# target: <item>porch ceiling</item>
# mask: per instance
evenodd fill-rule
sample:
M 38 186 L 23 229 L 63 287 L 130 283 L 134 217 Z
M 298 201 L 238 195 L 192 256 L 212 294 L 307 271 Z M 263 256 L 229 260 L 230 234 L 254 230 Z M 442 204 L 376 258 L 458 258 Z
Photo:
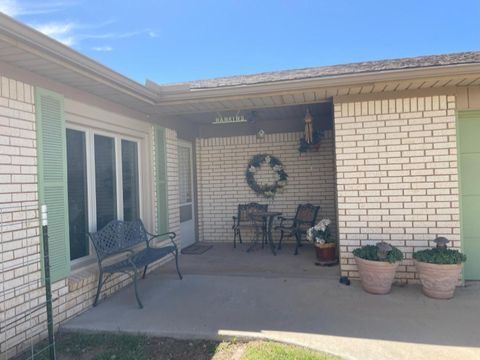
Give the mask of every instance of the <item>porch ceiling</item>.
M 301 104 L 299 105 L 288 105 L 258 108 L 250 105 L 248 107 L 242 108 L 232 111 L 213 111 L 198 113 L 183 113 L 175 116 L 176 119 L 183 120 L 200 124 L 211 124 L 219 114 L 226 115 L 235 115 L 238 110 L 241 115 L 245 115 L 249 123 L 277 120 L 290 119 L 297 119 L 302 122 L 307 108 L 314 118 L 331 114 L 331 107 L 328 101 L 324 101 L 322 102 Z

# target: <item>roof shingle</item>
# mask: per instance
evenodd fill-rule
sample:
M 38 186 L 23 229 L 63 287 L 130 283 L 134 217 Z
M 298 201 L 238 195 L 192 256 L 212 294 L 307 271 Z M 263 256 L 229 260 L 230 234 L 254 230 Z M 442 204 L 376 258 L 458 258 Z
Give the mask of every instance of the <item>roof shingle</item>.
M 466 52 L 404 58 L 354 63 L 289 70 L 259 73 L 255 74 L 224 77 L 193 81 L 180 84 L 165 84 L 162 86 L 189 85 L 190 89 L 203 89 L 225 87 L 259 84 L 292 80 L 297 80 L 345 75 L 417 68 L 449 66 L 454 65 L 476 63 L 480 63 L 480 51 L 476 52 Z

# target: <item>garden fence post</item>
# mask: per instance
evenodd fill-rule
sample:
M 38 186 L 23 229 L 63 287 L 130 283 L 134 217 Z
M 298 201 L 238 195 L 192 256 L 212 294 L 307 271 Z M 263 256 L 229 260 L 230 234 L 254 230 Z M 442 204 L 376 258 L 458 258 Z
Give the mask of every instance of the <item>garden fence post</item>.
M 48 223 L 47 206 L 42 204 L 41 209 L 41 221 L 43 240 L 44 265 L 45 285 L 46 290 L 45 294 L 46 298 L 47 320 L 48 332 L 48 340 L 49 344 L 50 360 L 56 360 L 53 319 L 52 302 L 51 282 L 50 273 L 49 253 L 48 240 Z

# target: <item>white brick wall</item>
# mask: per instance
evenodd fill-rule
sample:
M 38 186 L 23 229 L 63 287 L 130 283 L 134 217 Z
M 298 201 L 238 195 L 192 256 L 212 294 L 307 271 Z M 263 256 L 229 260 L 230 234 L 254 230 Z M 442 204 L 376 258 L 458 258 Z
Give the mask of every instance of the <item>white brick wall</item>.
M 318 152 L 308 152 L 301 155 L 297 149 L 301 133 L 267 134 L 264 139 L 258 139 L 254 136 L 244 136 L 200 139 L 196 141 L 198 194 L 199 208 L 199 240 L 209 241 L 228 242 L 233 241 L 232 224 L 232 216 L 236 215 L 237 205 L 254 201 L 262 203 L 268 203 L 270 209 L 283 212 L 284 216 L 294 216 L 297 205 L 308 202 L 322 206 L 318 217 L 329 217 L 334 223 L 332 227 L 335 228 L 335 208 L 334 159 L 333 138 L 331 133 L 324 139 Z M 282 193 L 277 194 L 273 201 L 256 195 L 248 186 L 245 179 L 245 171 L 249 160 L 255 155 L 260 153 L 268 153 L 278 158 L 282 161 L 289 176 L 287 185 Z
M 1 76 L 0 99 L 0 324 L 3 328 L 0 334 L 0 353 L 4 353 L 8 347 L 13 347 L 22 342 L 36 327 L 21 322 L 5 329 L 4 326 L 26 309 L 39 303 L 42 299 L 43 293 L 38 289 L 40 276 L 40 249 L 38 213 L 35 209 L 37 205 L 37 198 L 35 110 L 33 96 L 33 89 L 30 85 Z M 32 315 L 32 324 L 36 324 L 43 315 L 41 311 Z
M 445 236 L 453 241 L 455 247 L 460 248 L 455 116 L 455 96 L 436 96 L 355 102 L 334 103 L 338 205 L 338 218 L 342 274 L 354 277 L 358 276 L 351 251 L 360 245 L 385 240 L 400 248 L 407 255 L 397 273 L 397 277 L 403 281 L 414 281 L 414 267 L 411 252 L 433 245 L 429 242 L 437 236 Z
M 46 336 L 46 313 L 43 306 L 30 315 L 28 310 L 45 302 L 44 289 L 41 284 L 39 221 L 37 208 L 38 204 L 37 183 L 37 160 L 34 97 L 34 88 L 27 84 L 0 76 L 0 328 L 0 358 L 4 358 L 6 350 L 10 357 Z M 75 316 L 92 306 L 97 284 L 97 269 L 96 264 L 81 271 L 72 272 L 69 278 L 58 281 L 52 285 L 54 302 L 53 308 L 55 325 Z M 169 201 L 169 225 L 171 230 L 178 232 L 179 228 L 178 201 L 178 188 L 176 134 L 174 130 L 167 130 L 167 154 Z M 102 291 L 102 299 L 129 283 L 130 279 L 125 275 L 117 275 L 108 281 Z M 153 270 L 165 261 L 165 259 L 148 269 Z M 132 307 L 136 305 L 132 293 Z M 27 317 L 22 316 L 23 311 L 27 311 Z M 5 331 L 5 325 L 13 323 Z

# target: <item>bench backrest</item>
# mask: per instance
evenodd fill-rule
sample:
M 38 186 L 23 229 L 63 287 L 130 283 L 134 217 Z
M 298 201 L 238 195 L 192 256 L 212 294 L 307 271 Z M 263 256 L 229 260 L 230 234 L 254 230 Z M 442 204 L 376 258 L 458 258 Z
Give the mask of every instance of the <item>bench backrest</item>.
M 141 243 L 146 243 L 148 246 L 148 239 L 146 231 L 141 220 L 128 221 L 112 220 L 107 225 L 97 232 L 88 234 L 95 248 L 99 261 L 105 258 L 135 246 Z

